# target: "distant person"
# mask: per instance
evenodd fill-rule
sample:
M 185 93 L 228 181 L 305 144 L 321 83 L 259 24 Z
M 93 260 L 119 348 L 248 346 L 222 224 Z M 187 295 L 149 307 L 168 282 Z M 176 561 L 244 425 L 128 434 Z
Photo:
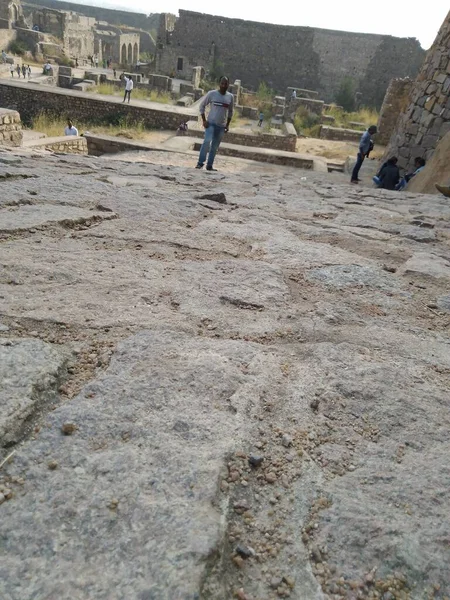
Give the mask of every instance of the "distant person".
M 124 76 L 125 82 L 125 92 L 123 102 L 125 102 L 128 96 L 128 103 L 130 103 L 131 93 L 133 89 L 134 85 L 133 81 L 131 76 L 125 76 L 127 75 Z
M 78 59 L 76 56 L 75 61 L 75 67 L 78 68 L 79 66 Z
M 294 89 L 291 96 L 291 100 L 295 100 L 297 97 L 296 90 Z
M 116 69 L 114 67 L 113 72 L 113 76 L 115 80 L 117 77 Z
M 1 53 L 2 59 L 2 63 L 6 63 L 7 59 L 7 55 L 5 51 L 3 49 Z
M 406 174 L 400 181 L 396 187 L 398 191 L 405 189 L 411 179 L 417 174 L 425 168 L 426 162 L 422 157 L 415 157 L 414 164 L 415 168 L 413 172 Z
M 103 59 L 103 60 L 102 64 L 104 69 L 106 69 L 106 59 Z
M 18 78 L 20 79 L 21 69 L 20 65 L 18 64 L 16 68 L 17 74 L 18 74 Z
M 72 122 L 70 119 L 67 121 L 67 125 L 64 131 L 65 136 L 78 136 L 79 134 L 77 128 L 73 126 Z
M 351 178 L 351 183 L 357 184 L 360 181 L 358 177 L 360 170 L 365 158 L 370 151 L 371 145 L 373 142 L 372 137 L 377 131 L 377 126 L 370 126 L 367 131 L 363 133 L 360 140 L 356 163 L 353 170 Z
M 15 65 L 11 64 L 10 69 L 11 76 L 13 79 L 14 75 L 14 66 Z
M 229 130 L 229 126 L 232 118 L 234 107 L 234 99 L 231 93 L 227 91 L 229 86 L 229 81 L 228 77 L 222 76 L 219 82 L 219 89 L 209 91 L 201 102 L 199 109 L 205 131 L 204 141 L 201 147 L 198 162 L 196 166 L 197 170 L 203 168 L 208 153 L 208 159 L 206 169 L 208 171 L 217 171 L 213 167 L 214 159 L 223 137 Z M 205 116 L 205 110 L 208 105 L 212 105 L 207 120 Z
M 22 73 L 24 80 L 26 77 L 26 75 L 27 69 L 24 63 L 22 66 Z
M 31 72 L 31 67 L 29 64 L 27 67 L 27 71 L 28 79 L 32 78 L 31 77 L 32 71 Z
M 188 131 L 188 126 L 187 121 L 183 121 L 178 128 L 178 135 L 186 135 L 187 131 Z
M 95 65 L 95 66 L 97 69 L 99 64 L 99 60 L 98 56 L 95 56 L 95 61 L 94 59 Z
M 377 176 L 376 175 L 373 179 L 377 186 L 383 189 L 394 190 L 396 189 L 400 179 L 400 174 L 399 169 L 397 165 L 398 160 L 395 156 L 388 159 L 382 166 Z
M 261 127 L 262 127 L 263 122 L 264 118 L 264 113 L 261 111 L 259 114 L 259 119 L 258 126 Z

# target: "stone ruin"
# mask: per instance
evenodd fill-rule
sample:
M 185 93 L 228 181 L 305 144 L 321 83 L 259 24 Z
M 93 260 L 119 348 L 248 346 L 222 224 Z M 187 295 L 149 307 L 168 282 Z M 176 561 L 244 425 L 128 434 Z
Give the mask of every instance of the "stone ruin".
M 441 27 L 435 40 L 426 57 L 418 76 L 412 84 L 407 99 L 405 110 L 400 114 L 393 133 L 385 156 L 396 155 L 402 168 L 410 170 L 413 166 L 415 157 L 422 157 L 428 161 L 433 155 L 440 141 L 450 130 L 450 11 Z M 405 84 L 406 90 L 410 84 Z
M 332 102 L 345 76 L 354 78 L 365 105 L 381 106 L 385 92 L 391 79 L 397 77 L 415 76 L 420 69 L 425 53 L 416 39 L 326 30 L 316 28 L 284 26 L 227 18 L 184 10 L 179 10 L 179 18 L 165 14 L 161 15 L 157 41 L 156 58 L 156 69 L 162 74 L 190 79 L 192 68 L 202 64 L 208 72 L 215 72 L 219 69 L 225 69 L 231 80 L 240 79 L 248 86 L 255 90 L 263 80 L 279 94 L 293 83 L 298 87 L 317 91 L 326 102 Z

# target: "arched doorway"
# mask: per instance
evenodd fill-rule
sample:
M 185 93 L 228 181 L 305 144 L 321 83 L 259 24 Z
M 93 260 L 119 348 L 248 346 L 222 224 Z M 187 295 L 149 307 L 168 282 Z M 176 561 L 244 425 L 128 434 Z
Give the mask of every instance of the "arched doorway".
M 13 24 L 15 24 L 18 22 L 19 18 L 19 12 L 17 6 L 14 4 L 12 4 L 10 8 L 10 18 Z
M 127 64 L 127 53 L 126 44 L 124 44 L 122 45 L 121 56 L 121 63 L 123 64 Z
M 133 49 L 133 63 L 136 64 L 139 57 L 138 52 L 138 47 L 137 43 L 135 43 Z
M 128 48 L 128 63 L 131 64 L 133 63 L 132 49 L 132 45 L 133 44 L 129 43 Z

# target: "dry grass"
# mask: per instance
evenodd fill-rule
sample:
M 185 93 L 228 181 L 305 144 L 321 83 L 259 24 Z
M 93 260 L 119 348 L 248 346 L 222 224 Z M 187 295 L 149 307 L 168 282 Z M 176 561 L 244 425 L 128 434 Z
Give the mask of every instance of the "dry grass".
M 359 110 L 354 112 L 348 113 L 338 108 L 334 104 L 330 108 L 324 111 L 325 115 L 333 116 L 336 120 L 331 126 L 347 128 L 354 128 L 348 123 L 353 122 L 359 122 L 364 124 L 366 128 L 372 125 L 376 125 L 379 118 L 379 113 L 375 109 L 367 108 L 362 108 Z
M 174 104 L 174 101 L 169 93 L 160 93 L 155 90 L 148 90 L 135 87 L 132 92 L 132 99 L 156 102 L 166 104 Z M 96 86 L 93 91 L 98 94 L 116 96 L 123 96 L 124 92 L 124 89 L 105 83 L 103 83 Z
M 142 139 L 148 131 L 145 128 L 142 122 L 130 123 L 124 120 L 118 124 L 112 125 L 93 125 L 82 121 L 74 123 L 80 134 L 87 132 L 115 136 L 126 137 L 130 139 Z M 64 130 L 67 124 L 66 119 L 59 117 L 55 117 L 46 113 L 42 113 L 33 119 L 31 128 L 32 130 L 44 133 L 49 137 L 58 137 L 64 135 Z

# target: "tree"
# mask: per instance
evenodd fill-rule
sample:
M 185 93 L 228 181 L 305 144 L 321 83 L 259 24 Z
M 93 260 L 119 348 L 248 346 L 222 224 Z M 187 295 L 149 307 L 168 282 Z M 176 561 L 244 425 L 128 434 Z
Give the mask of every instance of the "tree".
M 337 104 L 343 107 L 346 112 L 351 112 L 355 110 L 355 84 L 354 80 L 350 77 L 345 77 L 342 81 L 339 89 L 336 95 L 335 99 Z

